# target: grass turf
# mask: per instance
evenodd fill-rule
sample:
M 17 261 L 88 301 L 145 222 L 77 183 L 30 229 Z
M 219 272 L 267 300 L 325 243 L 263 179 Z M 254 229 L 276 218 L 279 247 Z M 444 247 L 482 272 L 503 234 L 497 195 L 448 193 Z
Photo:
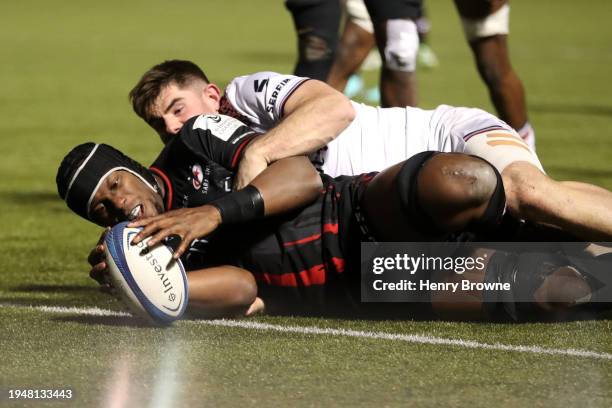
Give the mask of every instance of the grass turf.
M 295 43 L 290 17 L 278 0 L 188 1 L 177 4 L 159 1 L 55 2 L 27 0 L 4 4 L 0 19 L 0 49 L 4 50 L 0 74 L 1 139 L 0 222 L 4 228 L 0 240 L 0 300 L 5 304 L 98 307 L 121 310 L 121 304 L 97 292 L 87 275 L 86 254 L 97 239 L 98 229 L 73 217 L 55 195 L 54 173 L 65 151 L 88 138 L 113 144 L 146 164 L 162 146 L 156 137 L 131 111 L 126 94 L 146 68 L 167 58 L 187 58 L 203 66 L 210 78 L 222 85 L 237 75 L 260 70 L 292 71 Z M 73 405 L 102 405 L 125 398 L 132 406 L 236 405 L 240 404 L 357 405 L 553 406 L 560 405 L 612 406 L 612 362 L 585 358 L 518 353 L 334 336 L 268 332 L 182 322 L 167 330 L 131 326 L 124 319 L 45 313 L 36 309 L 0 307 L 4 355 L 0 371 L 3 404 L 9 387 L 72 387 L 76 395 Z M 610 9 L 607 0 L 593 0 L 577 11 L 575 1 L 512 1 L 512 60 L 527 89 L 530 117 L 538 136 L 538 153 L 551 176 L 593 182 L 612 189 L 612 108 L 609 72 L 612 61 L 612 32 L 606 19 Z M 611 320 L 511 325 L 415 321 L 387 322 L 268 317 L 257 321 L 294 326 L 313 326 L 427 335 L 483 342 L 612 352 Z M 434 26 L 430 41 L 441 61 L 439 69 L 419 72 L 421 106 L 432 107 L 441 103 L 492 108 L 474 68 L 451 1 L 430 1 L 427 6 Z

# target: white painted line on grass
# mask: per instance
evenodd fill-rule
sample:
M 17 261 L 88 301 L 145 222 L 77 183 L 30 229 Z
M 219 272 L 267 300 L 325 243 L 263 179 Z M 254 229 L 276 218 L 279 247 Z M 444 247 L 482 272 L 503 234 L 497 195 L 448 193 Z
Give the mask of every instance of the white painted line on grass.
M 125 317 L 131 317 L 131 314 L 126 312 L 108 310 L 95 307 L 84 308 L 78 307 L 69 307 L 47 306 L 27 306 L 30 308 L 41 311 L 51 313 L 76 314 L 82 315 L 95 316 Z M 4 307 L 4 303 L 2 306 Z
M 373 332 L 328 328 L 293 326 L 284 326 L 248 321 L 224 320 L 198 321 L 196 322 L 214 326 L 237 327 L 241 328 L 293 333 L 338 336 L 390 340 L 426 344 L 456 346 L 469 348 L 521 352 L 538 354 L 561 355 L 580 357 L 585 357 L 612 360 L 612 354 L 578 349 L 558 349 L 535 346 L 507 345 L 498 343 L 490 344 L 467 340 L 442 338 L 425 335 L 398 334 L 383 332 Z
M 425 335 L 398 334 L 383 332 L 374 332 L 316 327 L 312 326 L 285 326 L 242 320 L 216 319 L 218 320 L 186 320 L 185 323 L 223 327 L 231 327 L 255 330 L 314 335 L 323 335 L 398 341 L 413 343 L 462 347 L 466 348 L 518 352 L 551 355 L 557 355 L 612 360 L 612 353 L 575 349 L 564 349 L 548 348 L 537 346 L 511 345 L 497 343 L 491 344 L 467 340 L 442 338 Z M 7 308 L 25 308 L 50 313 L 73 314 L 96 316 L 105 316 L 128 317 L 130 313 L 102 309 L 95 307 L 88 308 L 49 306 L 28 306 L 5 303 L 0 303 L 0 307 Z

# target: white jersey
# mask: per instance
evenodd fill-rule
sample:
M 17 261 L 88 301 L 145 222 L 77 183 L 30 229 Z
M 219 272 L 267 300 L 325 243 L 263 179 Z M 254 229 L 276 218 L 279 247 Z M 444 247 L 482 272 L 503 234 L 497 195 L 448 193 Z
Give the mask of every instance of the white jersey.
M 283 75 L 272 72 L 261 72 L 233 79 L 226 88 L 220 103 L 220 109 L 219 113 L 240 119 L 257 132 L 262 133 L 266 132 L 281 121 L 285 102 L 300 85 L 310 79 L 288 75 Z
M 474 108 L 459 108 L 442 104 L 432 111 L 412 107 L 398 108 L 379 108 L 353 102 L 356 113 L 355 119 L 337 138 L 311 157 L 314 164 L 330 176 L 353 175 L 381 170 L 407 159 L 420 152 L 431 150 L 446 152 L 460 152 L 478 155 L 490 161 L 501 171 L 510 162 L 518 160 L 530 161 L 541 168 L 537 156 L 527 148 L 513 129 L 503 121 L 482 110 Z M 230 82 L 221 101 L 220 113 L 240 119 L 257 132 L 264 133 L 280 122 L 283 117 L 284 104 L 291 95 L 307 78 L 268 72 L 261 72 L 251 75 L 238 77 Z M 494 146 L 496 154 L 490 153 Z

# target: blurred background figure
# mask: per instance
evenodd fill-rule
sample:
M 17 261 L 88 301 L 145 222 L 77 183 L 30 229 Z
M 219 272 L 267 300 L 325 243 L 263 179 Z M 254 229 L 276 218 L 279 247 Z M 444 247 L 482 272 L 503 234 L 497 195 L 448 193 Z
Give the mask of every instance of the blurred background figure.
M 419 47 L 417 57 L 418 66 L 429 69 L 435 68 L 439 65 L 439 61 L 428 40 L 429 34 L 431 30 L 431 23 L 427 16 L 425 5 L 423 3 L 421 10 L 421 15 L 417 18 L 416 23 L 419 40 Z
M 348 45 L 347 54 L 342 57 L 345 71 L 355 72 L 374 44 L 377 46 L 382 62 L 380 78 L 381 101 L 382 106 L 414 106 L 416 102 L 416 87 L 415 72 L 419 40 L 415 21 L 421 14 L 421 0 L 364 0 L 367 11 L 364 16 L 362 3 L 347 1 L 347 11 L 353 15 L 343 37 L 343 41 Z M 323 71 L 322 67 L 332 66 L 329 58 L 333 58 L 335 50 L 334 36 L 339 27 L 340 3 L 333 0 L 286 0 L 286 6 L 293 14 L 299 45 L 299 61 L 294 73 L 305 76 L 304 67 L 312 69 L 312 61 L 317 60 L 317 75 Z M 342 74 L 342 84 L 337 84 L 338 89 L 343 89 L 350 75 Z M 372 40 L 372 30 L 375 36 Z M 320 78 L 311 74 L 311 77 Z
M 363 0 L 373 24 L 375 41 L 382 61 L 380 80 L 381 106 L 415 106 L 417 102 L 417 88 L 415 72 L 419 42 L 416 21 L 421 15 L 422 0 Z
M 291 11 L 298 37 L 298 61 L 294 71 L 296 75 L 325 80 L 334 88 L 344 92 L 349 98 L 360 97 L 370 103 L 385 106 L 415 106 L 417 102 L 417 88 L 415 72 L 418 60 L 420 66 L 430 68 L 438 65 L 438 59 L 427 43 L 427 35 L 431 26 L 425 15 L 422 0 L 286 0 L 286 7 Z M 465 36 L 472 51 L 478 71 L 488 89 L 491 100 L 500 118 L 516 129 L 526 143 L 535 150 L 535 133 L 528 120 L 523 84 L 511 65 L 507 43 L 510 7 L 507 0 L 454 0 L 460 16 Z M 358 75 L 359 69 L 373 70 L 380 69 L 380 89 L 364 89 L 364 80 Z M 343 6 L 346 17 L 342 34 L 337 40 Z M 371 52 L 376 45 L 378 53 Z
M 487 86 L 491 100 L 496 109 L 499 117 L 515 129 L 529 146 L 535 150 L 535 133 L 528 120 L 526 106 L 524 89 L 521 81 L 511 66 L 507 43 L 507 38 L 509 31 L 509 16 L 510 8 L 507 0 L 454 0 L 462 22 L 464 33 L 472 51 L 479 74 Z
M 302 76 L 325 81 L 333 62 L 335 50 L 338 42 L 338 36 L 341 17 L 341 6 L 339 0 L 285 0 L 285 6 L 291 12 L 298 40 L 298 59 L 294 71 L 295 75 Z
M 362 90 L 364 81 L 357 73 L 360 68 L 367 70 L 375 70 L 380 68 L 381 62 L 378 52 L 371 52 L 376 44 L 374 36 L 374 27 L 368 13 L 363 0 L 346 0 L 344 5 L 345 13 L 344 27 L 337 50 L 336 55 L 327 80 L 328 84 L 340 91 L 344 91 L 348 98 L 356 97 Z
M 337 90 L 343 91 L 349 98 L 360 97 L 371 103 L 380 104 L 380 92 L 379 87 L 364 89 L 364 81 L 358 71 L 369 71 L 381 69 L 382 61 L 377 50 L 372 51 L 376 45 L 374 34 L 374 27 L 363 0 L 347 0 L 344 6 L 345 16 L 344 27 L 336 53 L 335 59 L 328 78 L 328 83 Z M 415 22 L 419 41 L 417 60 L 419 66 L 426 68 L 433 68 L 438 65 L 437 57 L 427 42 L 427 35 L 432 27 L 426 16 L 424 8 L 421 9 Z
M 367 87 L 367 80 L 362 74 L 368 71 L 375 71 L 377 74 L 382 65 L 380 57 L 377 50 L 373 49 L 369 53 L 359 68 L 357 72 L 349 76 L 347 80 L 343 78 L 346 85 L 343 92 L 349 99 L 360 98 L 364 100 L 369 104 L 378 105 L 380 104 L 380 91 L 377 82 L 375 85 Z M 334 66 L 332 66 L 331 76 L 334 70 Z M 337 89 L 342 91 L 340 84 Z M 328 83 L 330 83 L 330 78 L 328 78 Z

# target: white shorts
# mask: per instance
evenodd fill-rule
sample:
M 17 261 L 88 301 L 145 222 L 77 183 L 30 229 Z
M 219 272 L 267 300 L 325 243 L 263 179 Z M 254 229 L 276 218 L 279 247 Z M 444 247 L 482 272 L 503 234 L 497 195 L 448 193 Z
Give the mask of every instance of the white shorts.
M 493 13 L 481 19 L 470 19 L 462 17 L 461 19 L 465 36 L 469 43 L 470 42 L 478 39 L 497 35 L 507 35 L 509 32 L 509 24 L 510 8 L 509 4 L 505 4 Z
M 441 140 L 452 140 L 456 141 L 450 144 L 451 150 L 441 150 L 460 152 L 480 157 L 488 161 L 501 173 L 511 163 L 521 161 L 530 163 L 543 172 L 543 168 L 535 152 L 527 145 L 516 131 L 502 120 L 481 109 L 475 108 L 453 107 L 446 105 L 442 105 L 435 109 L 432 118 L 432 124 L 439 129 Z
M 346 0 L 345 7 L 346 14 L 348 19 L 362 28 L 366 31 L 370 33 L 374 33 L 374 29 L 372 21 L 365 5 L 364 0 Z
M 458 108 L 442 104 L 433 110 L 425 110 L 411 107 L 401 108 L 377 108 L 361 104 L 353 103 L 357 113 L 356 118 L 347 129 L 329 144 L 326 149 L 313 156 L 313 162 L 329 176 L 352 175 L 382 170 L 407 159 L 418 153 L 430 150 L 446 152 L 459 152 L 479 156 L 488 161 L 501 172 L 508 164 L 518 161 L 527 161 L 543 171 L 537 155 L 527 146 L 513 129 L 503 121 L 480 109 L 472 108 Z

